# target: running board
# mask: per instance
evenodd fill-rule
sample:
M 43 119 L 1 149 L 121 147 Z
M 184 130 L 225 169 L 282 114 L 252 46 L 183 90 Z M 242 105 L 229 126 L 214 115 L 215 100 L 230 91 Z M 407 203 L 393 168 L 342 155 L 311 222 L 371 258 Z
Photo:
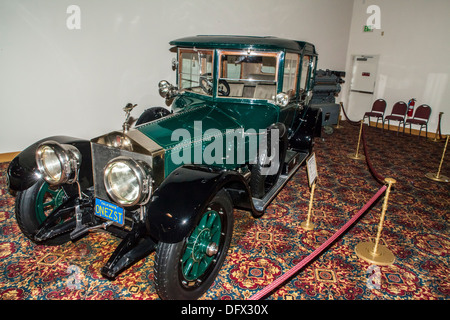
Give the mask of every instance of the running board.
M 269 192 L 261 199 L 252 197 L 254 208 L 258 211 L 263 212 L 270 203 L 277 195 L 289 180 L 297 171 L 309 155 L 309 153 L 296 152 L 288 149 L 286 156 L 285 162 L 282 174 L 280 176 L 275 184 Z

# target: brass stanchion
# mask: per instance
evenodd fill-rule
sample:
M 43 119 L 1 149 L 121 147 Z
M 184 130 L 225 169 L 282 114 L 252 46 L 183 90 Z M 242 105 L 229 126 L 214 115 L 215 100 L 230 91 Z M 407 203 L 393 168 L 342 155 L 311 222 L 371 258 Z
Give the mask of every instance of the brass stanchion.
M 437 142 L 442 141 L 438 138 L 438 134 L 440 130 L 441 117 L 442 117 L 443 112 L 440 112 L 439 114 L 439 118 L 438 125 L 436 129 L 435 135 L 436 136 L 432 139 L 429 140 L 433 142 Z
M 375 240 L 375 243 L 371 242 L 362 242 L 358 244 L 355 248 L 356 255 L 360 258 L 366 261 L 376 265 L 391 265 L 395 262 L 395 257 L 391 251 L 384 245 L 380 245 L 379 242 L 381 237 L 381 233 L 383 226 L 385 215 L 387 208 L 388 200 L 392 184 L 397 182 L 396 180 L 391 178 L 386 178 L 385 180 L 388 184 L 388 188 L 387 188 L 382 209 L 382 211 L 378 228 L 377 236 Z
M 314 194 L 316 183 L 317 182 L 314 182 L 311 187 L 311 190 L 310 199 L 307 217 L 307 220 L 301 223 L 301 227 L 306 230 L 313 230 L 315 226 L 311 221 L 311 216 L 313 201 Z
M 342 102 L 340 102 L 340 106 L 339 111 L 337 125 L 335 127 L 336 129 L 340 129 L 344 127 L 340 125 L 340 118 L 341 108 L 343 108 L 343 106 Z
M 365 160 L 365 156 L 358 153 L 359 152 L 360 142 L 361 138 L 362 130 L 364 124 L 363 120 L 360 120 L 361 124 L 360 128 L 359 135 L 356 152 L 355 154 L 351 153 L 347 155 L 347 157 L 356 160 Z
M 425 174 L 426 177 L 435 181 L 444 182 L 448 182 L 450 181 L 449 177 L 440 174 L 445 154 L 446 151 L 449 138 L 449 135 L 447 135 L 446 141 L 442 155 L 438 170 L 436 174 L 430 173 Z

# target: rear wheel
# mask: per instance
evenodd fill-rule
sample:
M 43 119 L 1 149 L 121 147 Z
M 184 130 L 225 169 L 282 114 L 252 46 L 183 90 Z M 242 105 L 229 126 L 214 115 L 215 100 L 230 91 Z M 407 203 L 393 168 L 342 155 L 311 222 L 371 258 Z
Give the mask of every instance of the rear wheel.
M 267 129 L 267 146 L 262 153 L 258 154 L 257 163 L 251 166 L 251 171 L 250 188 L 252 192 L 252 196 L 256 198 L 262 199 L 265 195 L 276 183 L 282 171 L 288 143 L 287 136 L 287 132 L 284 124 L 279 123 L 271 126 Z M 277 130 L 279 139 L 273 147 L 271 144 L 271 136 L 275 130 Z M 273 157 L 272 161 L 266 161 L 271 157 Z M 271 174 L 267 174 L 267 171 L 274 172 Z M 274 150 L 277 154 L 271 154 Z M 271 170 L 267 169 L 274 166 Z
M 156 253 L 155 280 L 156 289 L 161 299 L 192 300 L 199 298 L 211 285 L 222 266 L 228 250 L 232 236 L 234 220 L 232 203 L 228 194 L 223 189 L 215 196 L 201 215 L 200 220 L 185 239 L 177 243 L 159 243 Z

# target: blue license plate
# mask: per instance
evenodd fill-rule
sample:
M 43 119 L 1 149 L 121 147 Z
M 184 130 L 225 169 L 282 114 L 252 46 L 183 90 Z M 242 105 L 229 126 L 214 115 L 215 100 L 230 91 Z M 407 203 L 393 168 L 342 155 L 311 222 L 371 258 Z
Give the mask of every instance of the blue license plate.
M 96 198 L 95 201 L 95 214 L 106 219 L 113 221 L 121 225 L 125 224 L 124 223 L 124 209 L 116 205 L 100 199 Z

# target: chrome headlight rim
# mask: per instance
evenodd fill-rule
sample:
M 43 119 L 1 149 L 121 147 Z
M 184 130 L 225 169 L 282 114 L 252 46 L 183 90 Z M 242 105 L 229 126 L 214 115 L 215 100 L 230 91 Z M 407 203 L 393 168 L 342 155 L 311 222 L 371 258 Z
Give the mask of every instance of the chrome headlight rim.
M 160 95 L 164 98 L 166 98 L 168 96 L 170 89 L 170 84 L 169 82 L 165 80 L 161 80 L 158 84 L 159 90 Z
M 159 92 L 161 96 L 162 97 L 166 99 L 170 99 L 174 97 L 178 94 L 178 89 L 166 80 L 161 80 L 158 84 Z
M 152 192 L 152 186 L 151 167 L 143 161 L 136 160 L 132 158 L 124 156 L 120 156 L 113 159 L 108 162 L 104 169 L 104 185 L 107 193 L 111 198 L 114 201 L 124 207 L 130 207 L 145 204 L 148 200 Z M 125 165 L 131 172 L 135 179 L 133 182 L 137 188 L 136 196 L 130 199 L 125 195 L 121 195 L 118 189 L 122 186 L 114 186 L 111 178 L 114 168 L 118 165 Z
M 286 93 L 282 92 L 281 92 L 276 95 L 275 100 L 276 104 L 279 106 L 286 107 L 289 102 L 289 97 Z
M 35 158 L 38 169 L 43 179 L 51 185 L 71 184 L 77 181 L 78 177 L 78 173 L 81 163 L 81 153 L 77 148 L 71 145 L 59 143 L 55 141 L 50 140 L 42 143 L 36 148 Z M 53 157 L 53 159 L 46 159 L 46 157 Z M 53 161 L 52 165 L 49 164 Z

